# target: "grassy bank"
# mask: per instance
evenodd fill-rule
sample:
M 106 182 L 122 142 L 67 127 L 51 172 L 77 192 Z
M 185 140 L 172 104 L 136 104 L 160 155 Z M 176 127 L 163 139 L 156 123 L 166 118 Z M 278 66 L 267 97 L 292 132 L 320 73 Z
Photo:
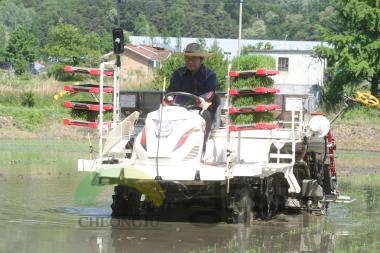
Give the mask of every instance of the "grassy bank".
M 63 86 L 69 83 L 59 82 L 53 79 L 42 76 L 38 77 L 11 78 L 4 74 L 0 73 L 0 138 L 9 138 L 20 139 L 39 138 L 43 137 L 50 138 L 56 138 L 56 137 L 73 139 L 84 138 L 92 130 L 67 127 L 62 124 L 63 118 L 70 118 L 71 110 L 64 107 L 62 102 L 69 97 L 64 97 L 57 100 L 54 99 L 54 95 L 63 90 Z M 78 94 L 78 97 L 74 99 L 83 99 L 83 94 Z M 74 98 L 70 97 L 70 101 Z
M 377 138 L 380 133 L 380 109 L 372 108 L 356 103 L 351 107 L 334 122 L 331 127 L 337 142 L 337 148 L 343 150 L 355 150 L 376 151 L 380 151 L 380 143 Z M 329 118 L 333 118 L 333 114 Z
M 380 160 L 380 152 L 376 151 L 363 151 L 355 150 L 351 151 L 347 150 L 340 150 L 338 149 L 335 154 L 336 154 L 336 165 L 339 170 L 341 175 L 346 175 L 348 176 L 353 173 L 363 174 L 374 173 L 380 173 L 380 166 L 379 168 Z
M 78 175 L 77 171 L 77 159 L 82 158 L 89 158 L 89 143 L 63 139 L 1 139 L 0 152 L 0 178 L 41 178 Z
M 380 173 L 367 173 L 363 174 L 355 173 L 356 174 L 352 174 L 349 176 L 343 176 L 339 178 L 339 183 L 340 189 L 345 191 L 345 192 L 349 191 L 350 192 L 355 190 L 355 188 L 373 188 L 380 189 Z

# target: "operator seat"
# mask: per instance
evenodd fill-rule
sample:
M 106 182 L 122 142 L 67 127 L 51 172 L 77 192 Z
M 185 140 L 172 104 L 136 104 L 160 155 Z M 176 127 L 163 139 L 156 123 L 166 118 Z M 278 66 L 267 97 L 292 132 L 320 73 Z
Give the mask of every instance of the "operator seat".
M 212 104 L 213 108 L 211 110 L 213 113 L 213 119 L 211 129 L 217 129 L 220 127 L 221 123 L 221 113 L 222 109 L 221 100 L 218 94 L 215 94 L 213 100 L 212 99 Z

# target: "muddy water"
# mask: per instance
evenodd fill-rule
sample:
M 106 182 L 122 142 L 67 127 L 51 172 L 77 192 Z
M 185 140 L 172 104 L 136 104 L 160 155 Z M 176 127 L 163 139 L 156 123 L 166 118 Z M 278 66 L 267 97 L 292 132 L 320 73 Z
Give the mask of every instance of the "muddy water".
M 353 204 L 335 204 L 330 206 L 327 217 L 304 214 L 294 215 L 282 215 L 271 221 L 255 221 L 251 226 L 223 224 L 192 224 L 186 221 L 168 222 L 152 219 L 146 221 L 136 220 L 119 220 L 111 219 L 109 206 L 112 192 L 111 188 L 105 187 L 92 206 L 78 205 L 74 204 L 75 191 L 81 180 L 73 175 L 46 179 L 0 178 L 1 190 L 0 201 L 1 205 L 0 216 L 0 252 L 166 252 L 375 252 L 380 249 L 378 237 L 380 231 L 379 220 L 380 209 L 378 189 L 367 187 L 351 192 L 358 198 Z
M 1 252 L 53 252 L 80 252 L 158 252 L 184 252 L 206 250 L 233 252 L 247 250 L 258 247 L 268 250 L 288 252 L 308 248 L 316 249 L 321 247 L 328 248 L 330 243 L 330 235 L 325 233 L 326 220 L 320 217 L 310 217 L 302 215 L 278 222 L 261 222 L 248 228 L 244 226 L 221 224 L 206 228 L 197 223 L 193 225 L 184 221 L 176 222 L 161 222 L 155 219 L 146 221 L 134 220 L 110 220 L 109 215 L 109 202 L 102 196 L 90 207 L 73 204 L 73 199 L 78 181 L 70 178 L 31 180 L 18 179 L 2 181 L 1 187 L 3 194 L 0 201 L 2 205 L 1 212 Z M 305 232 L 300 231 L 306 228 Z

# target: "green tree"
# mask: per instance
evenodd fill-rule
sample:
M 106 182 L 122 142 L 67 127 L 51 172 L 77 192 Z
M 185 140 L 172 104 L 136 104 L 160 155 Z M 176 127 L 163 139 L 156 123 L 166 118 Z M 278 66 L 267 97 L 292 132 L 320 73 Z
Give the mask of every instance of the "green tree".
M 174 54 L 162 62 L 162 64 L 160 68 L 156 70 L 155 77 L 153 81 L 154 85 L 154 89 L 161 90 L 162 90 L 164 86 L 165 90 L 166 90 L 170 82 L 170 79 L 175 69 L 176 69 L 184 65 L 184 60 L 182 55 L 178 54 Z
M 58 79 L 65 79 L 70 77 L 63 72 L 63 66 L 66 65 L 93 67 L 98 65 L 101 61 L 102 52 L 101 54 L 102 43 L 99 35 L 93 32 L 88 33 L 81 31 L 73 25 L 65 24 L 61 24 L 50 29 L 47 38 L 47 43 L 44 49 L 46 56 L 56 60 L 56 61 L 60 62 L 49 70 L 48 74 L 53 76 Z
M 335 94 L 332 98 L 332 103 L 336 102 L 342 94 L 344 86 L 352 86 L 361 81 L 366 80 L 370 83 L 372 94 L 376 95 L 378 90 L 378 86 L 380 79 L 380 1 L 368 0 L 336 0 L 334 5 L 337 12 L 337 25 L 335 29 L 322 26 L 318 26 L 324 39 L 329 45 L 316 47 L 316 51 L 319 56 L 328 59 L 331 70 L 332 80 L 328 86 L 329 91 L 326 94 Z M 344 83 L 338 83 L 337 81 L 347 81 Z
M 219 46 L 217 42 L 218 41 L 214 41 L 209 50 L 210 56 L 206 58 L 205 59 L 204 63 L 209 67 L 214 70 L 217 76 L 218 82 L 218 90 L 226 90 L 226 78 L 228 68 L 228 64 L 227 59 L 224 59 L 224 54 L 222 50 Z
M 0 2 L 0 24 L 4 25 L 10 31 L 15 30 L 18 25 L 23 25 L 29 32 L 34 23 L 35 18 L 36 20 L 37 15 L 34 10 L 29 8 L 25 8 L 22 4 L 18 4 L 11 0 L 4 0 Z
M 259 42 L 254 45 L 249 45 L 243 46 L 241 53 L 243 55 L 249 54 L 249 53 L 262 50 L 271 50 L 273 49 L 273 45 L 268 42 L 264 43 L 265 42 Z
M 6 60 L 11 61 L 14 66 L 16 74 L 23 74 L 29 70 L 29 64 L 33 61 L 39 56 L 40 52 L 39 53 L 40 44 L 39 40 L 32 34 L 28 32 L 24 26 L 19 25 L 11 35 L 6 47 L 5 52 L 5 56 Z
M 202 49 L 203 50 L 207 50 L 207 46 L 206 41 L 204 38 L 198 38 L 196 41 L 196 43 L 198 43 Z
M 186 17 L 186 13 L 183 7 L 183 6 L 188 4 L 189 3 L 185 0 L 178 0 L 173 2 L 173 3 L 167 11 L 163 21 L 163 29 L 164 35 L 168 36 L 172 36 L 181 37 L 182 26 L 183 27 L 184 26 Z
M 252 23 L 252 26 L 242 31 L 242 37 L 249 39 L 263 38 L 266 34 L 266 29 L 265 22 L 262 20 L 257 20 Z
M 229 14 L 223 8 L 224 4 L 218 1 L 208 2 L 210 1 L 193 0 L 186 10 L 186 21 L 182 29 L 182 36 L 187 37 L 195 37 L 193 36 L 206 38 L 209 37 L 215 37 L 220 38 L 225 37 L 230 38 L 236 36 L 237 30 L 235 26 L 236 22 L 230 18 Z M 194 9 L 195 6 L 198 6 L 198 9 Z
M 0 61 L 2 61 L 5 53 L 5 49 L 7 44 L 6 37 L 7 36 L 5 26 L 0 24 Z
M 24 0 L 1 0 L 0 5 L 0 23 L 6 26 L 8 31 L 14 29 L 17 24 L 24 24 L 31 31 L 45 44 L 47 33 L 50 28 L 62 23 L 72 24 L 83 31 L 95 32 L 102 36 L 108 34 L 116 26 L 119 16 L 122 28 L 137 36 L 142 31 L 150 36 L 154 34 L 165 37 L 203 37 L 234 38 L 238 37 L 239 1 L 231 0 L 194 0 L 190 1 L 184 0 L 138 0 L 125 0 L 121 1 L 111 0 Z M 313 29 L 313 25 L 320 22 L 324 24 L 331 23 L 331 19 L 327 20 L 325 14 L 329 5 L 329 0 L 269 0 L 265 1 L 259 0 L 245 0 L 243 4 L 243 37 L 248 38 L 252 37 L 256 39 L 284 39 L 287 35 L 287 39 L 316 40 L 320 39 L 320 34 Z M 141 23 L 140 15 L 145 15 L 145 21 Z M 144 29 L 145 23 L 149 24 L 149 30 Z
M 135 21 L 134 25 L 135 29 L 135 33 L 139 35 L 146 35 L 152 37 L 159 35 L 158 34 L 156 27 L 153 24 L 152 25 L 144 14 L 140 14 L 136 20 Z

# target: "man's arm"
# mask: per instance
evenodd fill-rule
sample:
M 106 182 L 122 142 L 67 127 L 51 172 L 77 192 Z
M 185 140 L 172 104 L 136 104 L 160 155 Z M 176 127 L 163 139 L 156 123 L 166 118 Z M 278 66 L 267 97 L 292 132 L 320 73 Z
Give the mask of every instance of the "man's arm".
M 218 95 L 216 95 L 216 92 L 218 84 L 216 73 L 210 69 L 207 69 L 206 82 L 206 86 L 207 92 L 201 95 L 201 96 L 204 100 L 208 102 L 212 102 L 211 106 L 207 109 L 211 109 L 211 111 L 215 111 L 218 106 L 219 106 L 220 102 Z
M 205 81 L 206 92 L 215 92 L 217 89 L 217 77 L 215 72 L 211 70 L 206 68 L 206 83 Z
M 205 85 L 204 83 L 205 88 L 203 94 L 201 94 L 201 97 L 206 101 L 210 101 L 212 100 L 217 89 L 217 80 L 216 73 L 213 71 L 207 68 L 206 69 L 206 74 Z
M 178 70 L 176 70 L 173 74 L 170 80 L 170 82 L 169 86 L 166 91 L 167 92 L 171 92 L 180 91 L 180 82 L 181 84 L 180 80 L 181 78 Z

